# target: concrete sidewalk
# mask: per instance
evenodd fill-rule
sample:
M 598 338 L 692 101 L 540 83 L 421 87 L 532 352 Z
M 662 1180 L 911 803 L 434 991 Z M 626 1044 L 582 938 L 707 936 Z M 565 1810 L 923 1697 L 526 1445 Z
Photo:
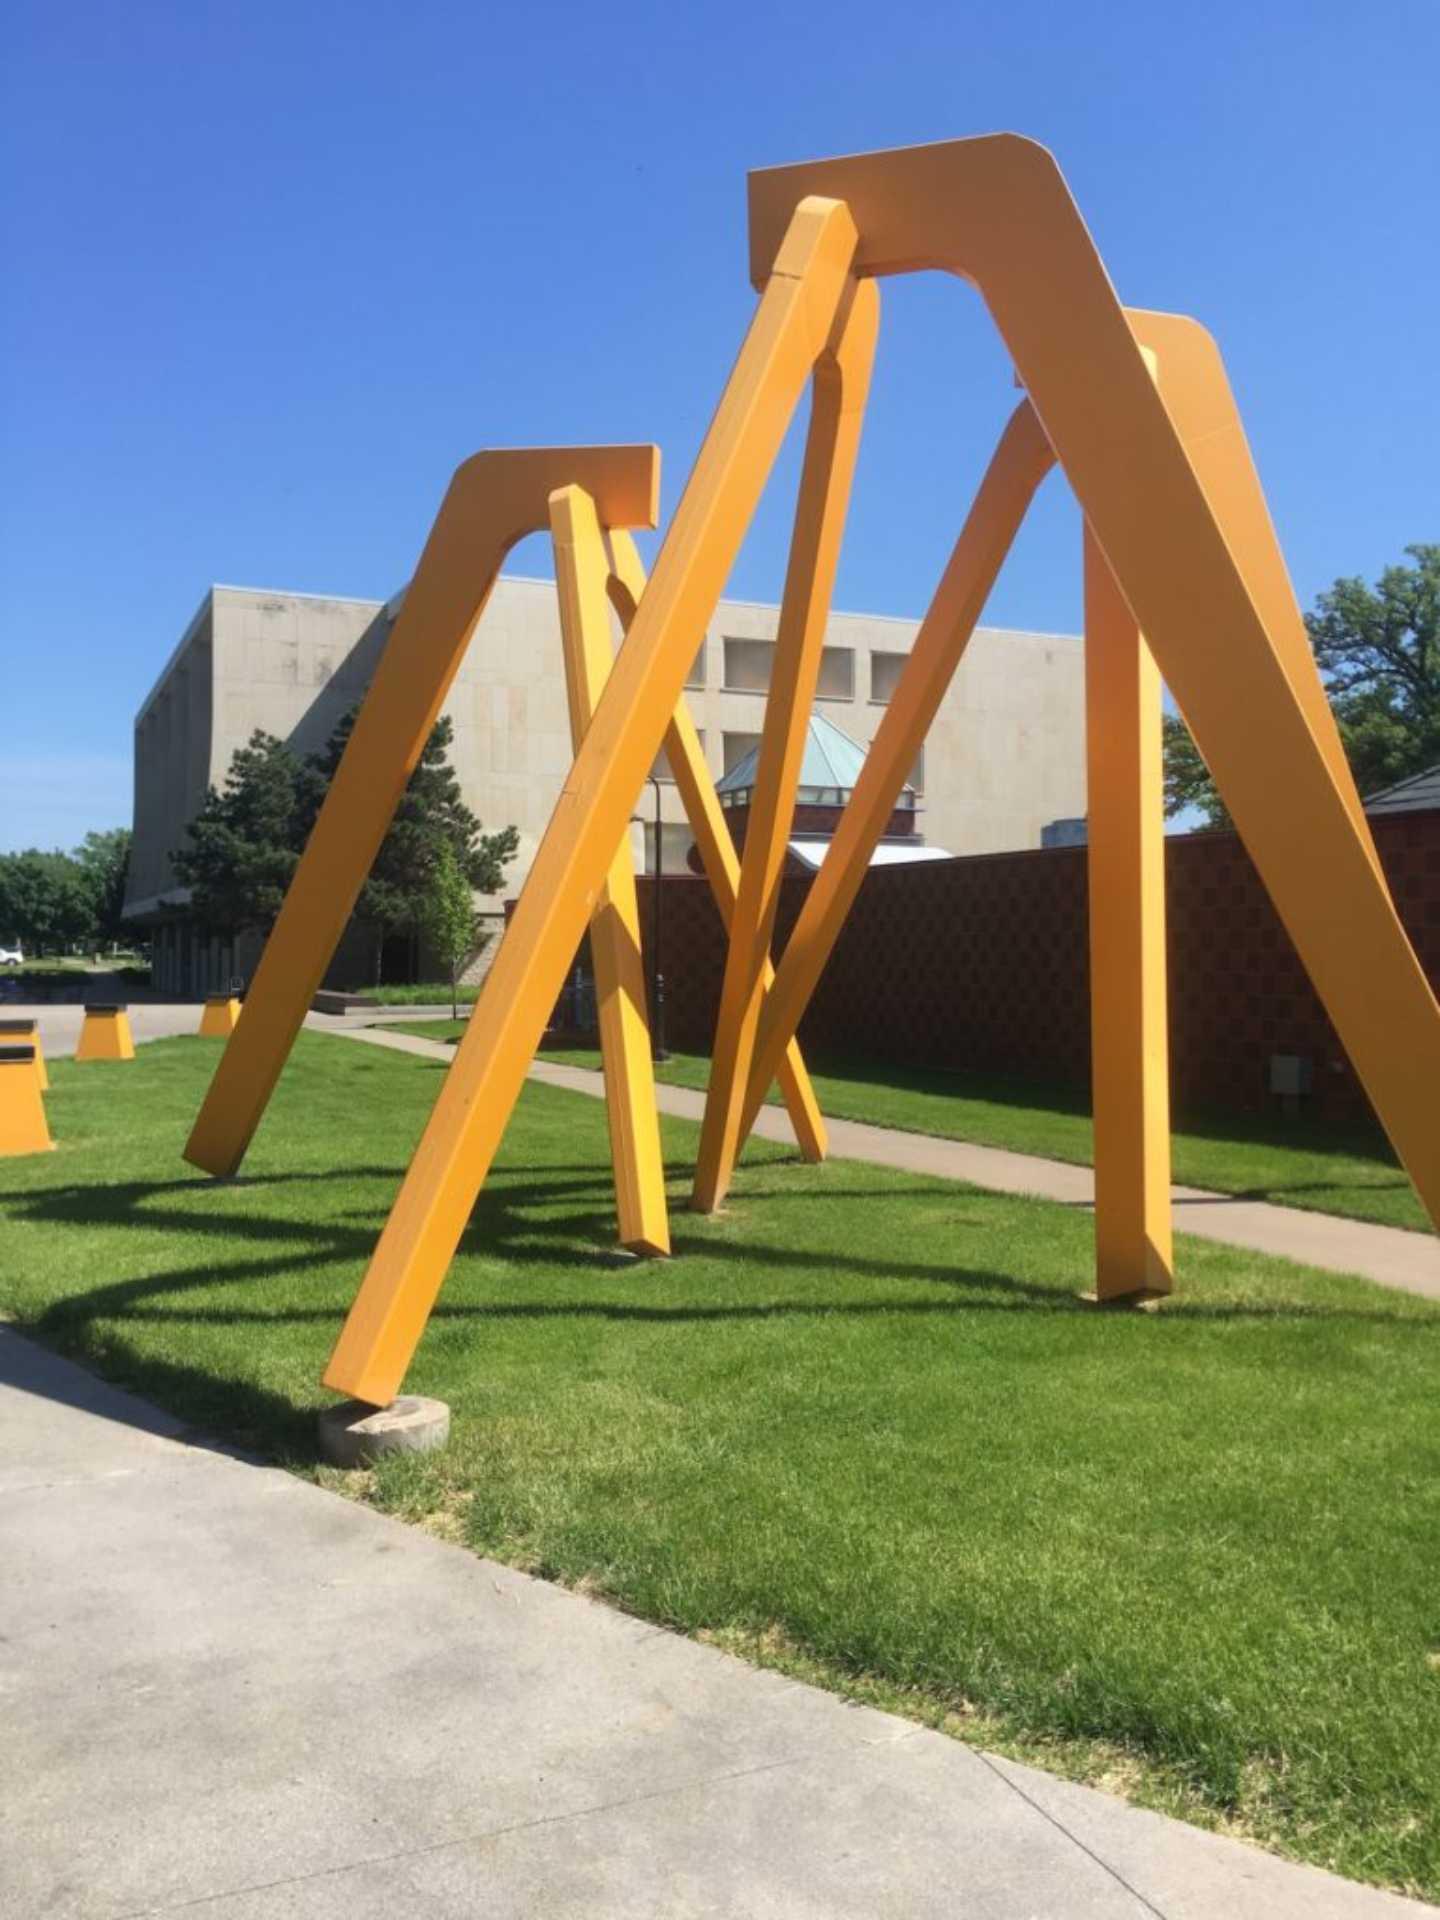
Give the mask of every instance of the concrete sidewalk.
M 1172 1189 L 1176 1230 L 1366 1279 L 1433 1299 L 1440 1299 L 1440 1237 L 1178 1186 Z M 1094 1185 L 1092 1169 L 1050 1159 L 827 1117 L 831 1158 L 859 1160 L 926 1175 L 967 1181 L 981 1187 L 1083 1207 L 1093 1206 Z M 312 1015 L 306 1024 L 380 1046 L 442 1060 L 454 1058 L 453 1046 L 411 1035 L 393 1034 Z M 603 1099 L 602 1074 L 540 1059 L 532 1066 L 531 1077 L 549 1085 Z M 691 1090 L 657 1085 L 657 1102 L 663 1112 L 699 1122 L 703 1115 L 704 1096 Z M 781 1108 L 765 1107 L 756 1121 L 757 1135 L 793 1145 L 788 1119 Z
M 123 987 L 112 996 L 127 1004 L 130 1027 L 136 1042 L 198 1033 L 203 1007 L 198 1001 L 170 1002 L 129 999 Z M 48 1059 L 74 1054 L 84 1018 L 83 1003 L 16 1003 L 0 1006 L 0 1018 L 35 1018 L 38 1022 L 41 1044 Z M 96 992 L 92 998 L 105 998 L 106 994 Z
M 0 1916 L 17 1920 L 127 1920 L 181 1913 L 217 1920 L 675 1920 L 698 1914 L 725 1920 L 941 1920 L 1381 1920 L 1436 1913 L 1158 1817 L 778 1677 L 486 1561 L 289 1476 L 198 1443 L 165 1416 L 0 1328 L 0 1686 L 5 1702 L 0 1758 Z

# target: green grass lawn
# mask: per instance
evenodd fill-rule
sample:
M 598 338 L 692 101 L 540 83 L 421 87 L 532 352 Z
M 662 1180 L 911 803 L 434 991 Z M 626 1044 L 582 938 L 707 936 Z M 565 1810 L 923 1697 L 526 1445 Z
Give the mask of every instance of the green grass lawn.
M 1383 1138 L 1372 1134 L 1340 1134 L 1299 1118 L 1289 1121 L 1231 1115 L 1188 1120 L 1173 1136 L 1173 1170 L 1176 1183 L 1420 1231 L 1431 1231 L 1427 1214 Z M 1072 1089 L 1048 1088 L 997 1076 L 943 1073 L 854 1062 L 825 1062 L 811 1070 L 817 1095 L 826 1115 L 1088 1165 L 1093 1163 L 1093 1134 L 1087 1096 Z M 656 1074 L 665 1083 L 704 1091 L 710 1074 L 708 1057 L 676 1054 Z M 446 1020 L 397 1023 L 395 1029 L 441 1040 L 459 1037 L 465 1023 Z M 564 1050 L 544 1055 L 560 1063 L 599 1068 L 599 1053 L 592 1050 Z
M 1360 1877 L 1440 1896 L 1440 1309 L 1415 1298 L 1214 1245 L 1181 1241 L 1178 1298 L 1156 1316 L 1086 1312 L 1072 1297 L 1088 1277 L 1092 1232 L 1086 1212 L 841 1161 L 809 1168 L 763 1142 L 745 1163 L 726 1213 L 706 1220 L 680 1210 L 698 1129 L 667 1121 L 677 1258 L 644 1264 L 617 1258 L 602 1104 L 534 1084 L 526 1092 L 407 1383 L 452 1403 L 455 1437 L 444 1455 L 393 1460 L 349 1489 L 493 1556 L 600 1594 L 640 1615 L 1067 1773 Z M 321 1369 L 439 1082 L 437 1063 L 305 1033 L 238 1182 L 212 1185 L 178 1157 L 219 1044 L 190 1038 L 145 1046 L 131 1066 L 52 1064 L 56 1154 L 0 1163 L 0 1306 L 26 1329 L 195 1421 L 315 1471 L 310 1437 Z

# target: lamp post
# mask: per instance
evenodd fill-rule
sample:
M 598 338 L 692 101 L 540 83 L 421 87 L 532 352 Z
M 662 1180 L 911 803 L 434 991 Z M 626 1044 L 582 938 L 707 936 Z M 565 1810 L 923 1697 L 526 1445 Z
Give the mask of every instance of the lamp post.
M 655 795 L 654 828 L 654 872 L 652 880 L 652 953 L 651 962 L 652 984 L 652 1061 L 663 1064 L 670 1057 L 665 1044 L 664 982 L 661 964 L 663 869 L 662 792 L 659 779 L 652 773 L 649 777 Z

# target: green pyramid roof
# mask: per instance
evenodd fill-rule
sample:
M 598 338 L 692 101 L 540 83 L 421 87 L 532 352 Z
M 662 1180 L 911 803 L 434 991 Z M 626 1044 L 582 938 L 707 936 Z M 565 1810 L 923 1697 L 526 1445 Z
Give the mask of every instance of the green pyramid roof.
M 856 785 L 867 751 L 819 712 L 812 714 L 808 725 L 798 785 L 797 802 L 804 804 L 842 804 Z M 716 785 L 722 803 L 734 801 L 754 789 L 760 749 L 751 749 Z

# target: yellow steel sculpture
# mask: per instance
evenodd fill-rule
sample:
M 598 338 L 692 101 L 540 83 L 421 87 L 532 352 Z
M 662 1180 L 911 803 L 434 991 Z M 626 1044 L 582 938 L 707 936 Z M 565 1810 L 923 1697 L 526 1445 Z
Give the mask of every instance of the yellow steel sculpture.
M 242 1159 L 437 717 L 507 552 L 520 538 L 547 527 L 549 494 L 570 480 L 592 492 L 608 524 L 653 527 L 657 516 L 658 456 L 652 445 L 484 451 L 464 462 L 450 484 L 336 773 L 185 1149 L 186 1160 L 215 1175 L 233 1175 Z
M 134 1047 L 127 1009 L 118 1003 L 86 1003 L 81 1032 L 74 1057 L 77 1062 L 112 1061 L 129 1061 L 134 1059 Z
M 664 749 L 727 935 L 732 923 L 739 886 L 739 861 L 708 769 L 695 725 L 682 697 L 665 736 Z M 803 1157 L 814 1163 L 825 1158 L 827 1138 L 823 1119 L 797 1041 L 791 1037 L 780 1056 L 775 1075 Z M 628 629 L 646 582 L 643 567 L 631 535 L 617 528 L 610 535 L 613 569 L 607 587 L 624 629 Z M 768 994 L 774 979 L 774 968 L 766 954 L 762 986 Z
M 234 996 L 222 994 L 207 996 L 198 1031 L 202 1037 L 226 1038 L 233 1032 L 238 1022 L 241 1004 L 240 1000 Z
M 629 632 L 577 738 L 576 758 L 512 920 L 324 1376 L 330 1387 L 378 1405 L 397 1392 L 579 939 L 617 878 L 627 821 L 664 737 L 731 940 L 694 1204 L 718 1205 L 765 1091 L 778 1074 L 805 1152 L 819 1158 L 825 1142 L 794 1036 L 888 816 L 1040 480 L 1058 462 L 1084 515 L 1096 1087 L 1097 1297 L 1136 1298 L 1171 1287 L 1159 710 L 1163 673 L 1385 1127 L 1431 1214 L 1440 1223 L 1440 1134 L 1431 1112 L 1440 1074 L 1440 1011 L 1392 906 L 1299 615 L 1217 351 L 1193 320 L 1122 308 L 1053 159 L 1033 142 L 1005 135 L 778 168 L 750 176 L 751 260 L 760 303 L 647 586 L 624 533 L 613 533 L 609 592 Z M 776 880 L 791 816 L 797 738 L 809 705 L 874 340 L 873 278 L 926 267 L 969 279 L 983 296 L 1026 389 L 983 480 L 833 842 L 773 978 L 767 958 Z M 448 496 L 397 629 L 188 1150 L 197 1163 L 225 1172 L 242 1153 L 504 552 L 494 491 L 483 511 L 447 526 Z M 680 690 L 801 392 L 813 372 L 816 391 L 754 810 L 742 864 L 729 847 Z M 555 507 L 562 594 L 572 635 L 598 633 L 600 528 L 643 524 L 634 473 L 608 497 L 599 483 L 606 450 L 592 450 L 590 469 L 572 452 L 547 483 L 570 490 Z M 643 1158 L 644 1073 L 630 1081 L 635 1165 Z
M 20 1045 L 33 1047 L 34 1053 L 34 1066 L 38 1084 L 42 1092 L 47 1091 L 50 1085 L 45 1062 L 42 1042 L 37 1020 L 33 1016 L 0 1020 L 0 1045 Z
M 813 402 L 755 781 L 722 989 L 692 1204 L 709 1212 L 727 1184 L 738 1152 L 742 1104 L 751 1065 L 802 757 L 810 719 L 880 321 L 878 289 L 868 283 L 852 283 L 835 321 L 832 337 L 814 370 Z
M 0 1043 L 0 1157 L 20 1156 L 51 1150 L 53 1146 L 44 1109 L 36 1049 L 29 1043 Z
M 669 1254 L 670 1243 L 633 864 L 627 835 L 614 852 L 589 928 L 595 983 L 621 1243 L 637 1253 Z M 606 591 L 610 568 L 594 503 L 581 487 L 569 486 L 552 493 L 549 503 L 573 748 L 578 752 L 611 667 L 610 610 Z

